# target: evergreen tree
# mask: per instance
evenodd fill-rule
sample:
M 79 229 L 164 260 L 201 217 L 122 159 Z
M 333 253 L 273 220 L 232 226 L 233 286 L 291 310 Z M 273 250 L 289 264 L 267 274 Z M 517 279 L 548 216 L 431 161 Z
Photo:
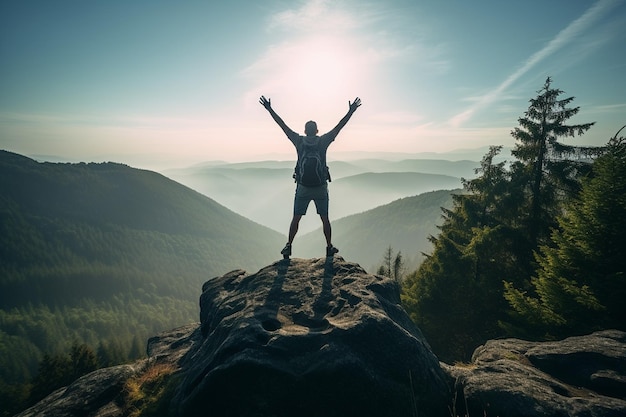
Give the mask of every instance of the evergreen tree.
M 400 252 L 399 250 L 394 259 L 393 266 L 393 273 L 392 275 L 394 280 L 400 284 L 402 281 L 404 273 L 404 262 L 401 251 Z
M 72 371 L 73 380 L 93 371 L 98 369 L 98 361 L 95 353 L 91 347 L 85 344 L 74 343 L 70 349 L 70 360 Z
M 552 232 L 552 245 L 543 245 L 537 259 L 540 267 L 532 281 L 536 296 L 530 296 L 515 288 L 511 283 L 507 284 L 506 296 L 520 317 L 542 336 L 548 335 L 561 337 L 606 328 L 626 329 L 623 319 L 626 315 L 624 300 L 626 296 L 626 238 L 626 144 L 624 138 L 616 135 L 609 143 L 604 154 L 594 162 L 591 176 L 582 182 L 582 188 L 579 198 L 571 201 L 558 221 L 560 227 Z
M 146 356 L 145 350 L 146 351 L 144 344 L 136 334 L 133 338 L 133 340 L 129 354 L 129 359 L 134 360 L 141 358 Z
M 542 89 L 538 91 L 538 96 L 530 101 L 530 105 L 524 116 L 518 119 L 519 126 L 513 130 L 512 135 L 517 141 L 512 153 L 520 163 L 512 167 L 519 177 L 527 183 L 525 191 L 528 197 L 528 208 L 525 225 L 527 229 L 531 247 L 536 247 L 548 237 L 550 228 L 556 226 L 555 219 L 559 212 L 559 200 L 573 195 L 578 189 L 577 177 L 588 170 L 588 165 L 584 159 L 597 153 L 597 148 L 571 146 L 558 142 L 559 138 L 581 135 L 592 127 L 594 123 L 568 125 L 564 123 L 579 112 L 579 107 L 568 107 L 575 97 L 559 99 L 563 91 L 551 87 L 552 80 L 548 76 Z
M 502 147 L 492 147 L 477 170 L 478 178 L 464 181 L 464 193 L 453 196 L 455 206 L 450 210 L 442 209 L 444 219 L 439 237 L 429 237 L 434 248 L 415 273 L 409 275 L 404 282 L 402 296 L 403 304 L 412 318 L 421 328 L 436 354 L 446 361 L 467 360 L 475 348 L 486 340 L 497 335 L 499 320 L 507 306 L 502 294 L 502 271 L 515 271 L 515 262 L 510 255 L 517 240 L 515 230 L 508 226 L 502 217 L 503 213 L 515 212 L 517 194 L 510 192 L 507 188 L 509 181 L 504 162 L 496 164 L 494 160 Z
M 43 358 L 39 364 L 38 373 L 34 379 L 30 397 L 31 405 L 40 400 L 57 389 L 68 385 L 78 378 L 99 368 L 96 355 L 91 347 L 85 344 L 80 344 L 76 342 L 70 348 L 69 354 L 44 354 Z
M 99 364 L 103 367 L 107 367 L 117 365 L 123 363 L 128 359 L 124 352 L 123 348 L 121 346 L 119 341 L 115 340 L 108 341 L 101 341 L 98 347 L 97 352 L 97 359 Z
M 383 260 L 377 271 L 378 274 L 388 277 L 392 276 L 393 253 L 393 248 L 390 246 L 388 246 L 383 255 Z
M 33 387 L 31 393 L 31 404 L 34 404 L 55 390 L 69 384 L 72 380 L 70 359 L 65 355 L 59 354 L 45 354 L 39 365 L 38 373 L 33 382 Z
M 385 276 L 393 279 L 400 284 L 403 278 L 405 265 L 401 251 L 399 251 L 394 255 L 394 250 L 390 245 L 385 251 L 383 256 L 383 260 L 381 264 L 377 270 L 377 274 Z

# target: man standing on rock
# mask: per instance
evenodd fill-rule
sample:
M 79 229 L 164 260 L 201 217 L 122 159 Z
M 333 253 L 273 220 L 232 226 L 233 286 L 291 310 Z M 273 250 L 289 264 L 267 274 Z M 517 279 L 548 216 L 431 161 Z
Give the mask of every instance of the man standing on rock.
M 294 202 L 293 216 L 289 230 L 288 241 L 281 253 L 286 260 L 291 254 L 293 241 L 298 230 L 300 220 L 306 213 L 309 203 L 313 200 L 323 225 L 323 230 L 327 245 L 326 256 L 333 256 L 339 250 L 331 244 L 331 227 L 328 214 L 329 203 L 328 188 L 327 182 L 331 180 L 326 162 L 326 153 L 329 146 L 335 139 L 338 134 L 361 104 L 361 100 L 357 97 L 353 102 L 349 102 L 349 109 L 347 113 L 332 130 L 321 136 L 317 135 L 318 131 L 316 122 L 308 121 L 305 125 L 305 136 L 302 136 L 290 129 L 272 108 L 270 100 L 261 95 L 260 102 L 287 136 L 296 148 L 298 159 L 294 175 L 297 184 Z

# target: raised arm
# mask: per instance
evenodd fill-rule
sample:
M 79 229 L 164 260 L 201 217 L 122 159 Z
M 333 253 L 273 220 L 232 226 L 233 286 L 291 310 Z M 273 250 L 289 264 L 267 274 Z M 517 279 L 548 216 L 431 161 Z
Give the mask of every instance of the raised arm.
M 267 99 L 262 95 L 259 100 L 261 105 L 268 111 L 274 120 L 284 132 L 288 136 L 296 132 L 289 128 L 279 115 L 275 112 L 271 106 L 271 100 Z
M 339 122 L 329 133 L 332 133 L 335 137 L 339 132 L 346 124 L 348 122 L 352 115 L 361 104 L 361 101 L 359 97 L 356 97 L 354 101 L 352 102 L 349 101 L 349 109 L 347 113 Z

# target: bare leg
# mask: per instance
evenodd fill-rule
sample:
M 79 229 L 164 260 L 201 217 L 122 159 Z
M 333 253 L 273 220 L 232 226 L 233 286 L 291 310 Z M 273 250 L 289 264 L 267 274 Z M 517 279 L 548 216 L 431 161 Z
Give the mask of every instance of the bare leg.
M 302 215 L 294 215 L 291 222 L 289 229 L 288 242 L 288 244 L 292 244 L 295 237 L 297 233 L 299 225 L 299 223 L 302 217 Z
M 323 225 L 323 232 L 326 240 L 327 246 L 332 246 L 332 241 L 331 237 L 332 237 L 331 225 L 329 219 L 329 217 L 327 216 L 320 215 L 321 220 Z

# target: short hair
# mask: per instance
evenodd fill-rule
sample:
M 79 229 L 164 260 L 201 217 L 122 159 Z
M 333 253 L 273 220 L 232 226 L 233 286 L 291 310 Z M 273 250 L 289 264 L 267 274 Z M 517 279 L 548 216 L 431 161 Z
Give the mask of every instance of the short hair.
M 316 135 L 318 131 L 316 122 L 314 121 L 307 121 L 305 125 L 305 134 L 309 136 L 314 135 Z

